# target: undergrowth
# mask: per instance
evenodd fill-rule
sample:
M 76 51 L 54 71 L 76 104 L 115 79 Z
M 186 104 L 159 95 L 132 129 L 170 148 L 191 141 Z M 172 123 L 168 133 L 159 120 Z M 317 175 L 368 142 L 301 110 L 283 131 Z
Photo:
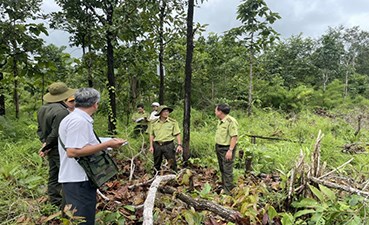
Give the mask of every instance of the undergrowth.
M 369 137 L 367 121 L 365 121 L 359 135 L 354 135 L 357 128 L 357 115 L 364 112 L 349 110 L 330 111 L 330 116 L 318 115 L 308 111 L 303 111 L 297 114 L 280 112 L 268 109 L 254 109 L 253 117 L 247 117 L 245 111 L 232 111 L 231 115 L 239 121 L 239 133 L 238 152 L 244 152 L 242 159 L 238 156 L 235 163 L 235 180 L 240 187 L 246 187 L 243 182 L 245 174 L 245 162 L 247 157 L 252 158 L 251 173 L 255 176 L 262 174 L 279 174 L 281 180 L 278 188 L 286 188 L 286 180 L 282 176 L 288 176 L 288 172 L 293 166 L 301 151 L 309 157 L 315 143 L 319 129 L 325 135 L 321 143 L 322 161 L 326 162 L 328 169 L 334 169 L 354 157 L 352 163 L 339 171 L 342 175 L 346 175 L 355 180 L 368 179 L 369 166 L 368 159 L 365 154 L 348 154 L 342 152 L 343 145 L 349 143 L 362 143 L 366 148 L 366 141 Z M 28 223 L 37 223 L 44 217 L 54 214 L 58 210 L 46 203 L 47 161 L 39 157 L 37 153 L 41 144 L 36 136 L 37 124 L 34 116 L 30 118 L 17 120 L 7 117 L 0 117 L 0 149 L 1 153 L 0 162 L 0 218 L 1 224 L 15 224 L 20 221 L 24 221 L 24 214 L 33 220 Z M 217 121 L 213 112 L 203 112 L 192 110 L 191 127 L 191 164 L 213 169 L 217 171 L 218 167 L 214 147 L 214 138 Z M 248 186 L 259 194 L 254 194 L 259 198 L 249 200 L 250 206 L 243 206 L 242 202 L 234 203 L 235 208 L 240 211 L 253 214 L 256 221 L 258 212 L 250 210 L 261 205 L 270 205 L 264 209 L 271 212 L 273 207 L 278 211 L 278 215 L 285 220 L 285 224 L 309 224 L 302 223 L 301 217 L 292 214 L 305 206 L 301 200 L 295 202 L 296 208 L 294 212 L 282 212 L 285 193 L 269 192 L 263 188 Z M 116 136 L 129 140 L 129 145 L 118 152 L 117 157 L 122 160 L 129 159 L 138 153 L 142 146 L 146 147 L 149 143 L 147 133 L 138 138 L 133 138 L 132 133 L 134 124 L 119 120 Z M 180 216 L 173 218 L 173 222 L 191 220 L 203 222 L 207 213 L 194 212 L 188 209 Z M 94 126 L 99 136 L 107 136 L 107 125 L 105 116 L 98 114 L 95 118 Z M 350 202 L 345 198 L 337 200 L 331 197 L 327 200 L 333 208 L 338 204 L 358 207 L 359 203 Z M 153 163 L 151 154 L 146 152 L 144 161 L 147 174 L 151 173 Z M 100 211 L 99 218 L 113 218 L 122 219 L 120 215 L 115 212 Z M 247 135 L 256 135 L 284 139 L 282 140 L 268 140 L 256 138 L 256 144 L 251 143 L 251 138 Z M 171 116 L 181 123 L 183 113 L 181 109 L 176 108 Z M 306 219 L 320 215 L 318 210 L 313 211 L 304 211 Z M 211 190 L 206 189 L 198 195 L 213 198 L 217 198 L 210 194 Z M 156 210 L 154 216 L 161 217 L 160 210 Z M 354 216 L 353 221 L 364 221 Z M 323 213 L 331 213 L 328 208 Z M 342 222 L 346 216 L 342 214 Z M 178 156 L 180 162 L 182 157 Z

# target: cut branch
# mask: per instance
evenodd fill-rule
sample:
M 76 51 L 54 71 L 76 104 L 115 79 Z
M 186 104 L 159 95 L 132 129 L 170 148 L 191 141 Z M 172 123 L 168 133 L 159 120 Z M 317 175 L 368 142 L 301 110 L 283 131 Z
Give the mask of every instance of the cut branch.
M 341 185 L 328 181 L 319 179 L 315 177 L 309 177 L 310 181 L 315 182 L 313 183 L 321 184 L 328 187 L 337 189 L 345 191 L 350 193 L 357 194 L 362 196 L 369 197 L 369 192 L 366 192 L 349 186 Z
M 319 177 L 318 179 L 321 179 L 329 175 L 342 168 L 351 162 L 354 158 L 351 158 L 351 159 L 335 169 Z
M 151 185 L 146 199 L 144 203 L 143 220 L 143 225 L 152 225 L 153 223 L 153 211 L 155 200 L 157 190 L 161 182 L 164 181 L 171 180 L 176 178 L 176 175 L 166 175 L 164 176 L 157 176 Z
M 224 208 L 224 207 L 216 203 L 209 201 L 201 199 L 194 199 L 188 195 L 187 195 L 183 193 L 178 193 L 176 189 L 172 187 L 166 186 L 164 187 L 160 187 L 160 190 L 162 193 L 174 195 L 179 199 L 186 203 L 193 208 L 198 211 L 202 211 L 206 210 L 218 215 L 227 220 L 233 222 L 237 224 L 249 224 L 247 219 L 242 217 L 240 213 L 231 209 Z

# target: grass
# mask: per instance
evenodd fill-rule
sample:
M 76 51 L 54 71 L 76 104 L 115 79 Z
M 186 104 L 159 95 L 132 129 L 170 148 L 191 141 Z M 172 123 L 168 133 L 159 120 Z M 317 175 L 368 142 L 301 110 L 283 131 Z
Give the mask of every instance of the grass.
M 332 118 L 317 115 L 305 110 L 298 114 L 289 114 L 268 109 L 255 109 L 253 117 L 247 117 L 244 111 L 232 111 L 231 115 L 239 121 L 239 140 L 238 149 L 243 150 L 248 154 L 253 156 L 253 162 L 252 166 L 255 173 L 268 173 L 280 171 L 287 173 L 294 164 L 301 150 L 307 155 L 306 160 L 310 160 L 310 156 L 315 143 L 317 135 L 320 129 L 324 135 L 321 146 L 322 161 L 327 162 L 328 169 L 334 169 L 353 157 L 352 163 L 341 170 L 341 173 L 355 179 L 368 179 L 367 174 L 369 170 L 369 160 L 364 153 L 351 155 L 342 152 L 342 146 L 347 143 L 356 142 L 366 143 L 369 136 L 368 129 L 369 125 L 364 122 L 359 136 L 353 136 L 356 129 L 356 117 L 360 112 L 339 110 L 333 113 L 338 116 Z M 1 224 L 14 224 L 23 215 L 32 215 L 33 223 L 43 216 L 52 214 L 56 210 L 44 202 L 46 190 L 47 176 L 47 162 L 36 154 L 41 144 L 36 136 L 37 124 L 34 117 L 17 120 L 10 117 L 0 117 L 0 137 L 2 141 L 0 145 L 1 154 L 0 161 L 0 218 Z M 214 138 L 217 121 L 213 111 L 203 112 L 192 110 L 191 127 L 191 141 L 192 161 L 210 167 L 217 168 L 217 162 L 214 147 Z M 130 158 L 139 151 L 143 138 L 132 138 L 133 122 L 126 126 L 126 121 L 118 121 L 118 136 L 127 139 L 130 144 L 124 151 L 119 153 L 119 157 Z M 106 116 L 98 114 L 94 118 L 95 122 L 94 127 L 99 135 L 106 136 L 107 127 Z M 252 144 L 246 134 L 277 137 L 289 139 L 297 142 L 279 141 L 273 141 L 257 139 L 256 144 Z M 180 108 L 176 108 L 171 116 L 177 120 L 182 130 L 182 120 L 183 112 Z M 237 159 L 237 175 L 242 173 L 244 159 Z M 148 153 L 145 168 L 149 171 L 152 167 L 152 156 Z M 146 134 L 144 142 L 148 143 Z

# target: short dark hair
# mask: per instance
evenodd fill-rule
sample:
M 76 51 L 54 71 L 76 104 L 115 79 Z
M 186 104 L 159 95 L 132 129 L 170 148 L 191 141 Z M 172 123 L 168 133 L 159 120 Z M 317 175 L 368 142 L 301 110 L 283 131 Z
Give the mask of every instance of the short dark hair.
M 143 103 L 139 103 L 138 105 L 137 103 L 137 108 L 144 108 L 144 104 Z
M 229 114 L 231 109 L 229 105 L 227 104 L 221 103 L 223 104 L 219 104 L 216 106 L 217 110 L 223 112 L 225 114 Z

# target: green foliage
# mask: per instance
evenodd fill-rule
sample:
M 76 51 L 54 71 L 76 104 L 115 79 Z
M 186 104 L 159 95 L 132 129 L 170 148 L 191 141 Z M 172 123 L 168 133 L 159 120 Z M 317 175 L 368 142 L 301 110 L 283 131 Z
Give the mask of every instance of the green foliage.
M 365 217 L 365 212 L 368 207 L 362 197 L 354 195 L 354 196 L 347 197 L 341 200 L 338 200 L 336 193 L 331 190 L 323 185 L 319 185 L 319 189 L 313 186 L 308 185 L 311 191 L 316 199 L 310 198 L 305 198 L 299 201 L 291 203 L 295 208 L 300 209 L 293 215 L 293 219 L 285 224 L 293 224 L 289 222 L 294 222 L 297 224 L 301 224 L 302 221 L 306 220 L 307 216 L 309 216 L 310 224 L 365 224 L 369 221 Z

